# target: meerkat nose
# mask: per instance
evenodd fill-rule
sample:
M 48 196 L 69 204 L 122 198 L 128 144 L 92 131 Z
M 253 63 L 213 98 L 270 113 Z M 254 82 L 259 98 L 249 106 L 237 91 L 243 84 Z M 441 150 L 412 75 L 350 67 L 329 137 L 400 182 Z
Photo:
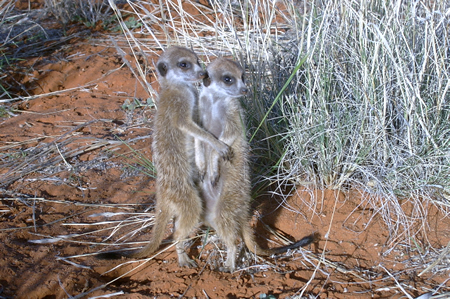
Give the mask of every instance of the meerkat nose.
M 205 77 L 207 73 L 204 71 L 202 71 L 198 73 L 198 77 L 200 78 L 204 78 Z
M 248 88 L 245 87 L 240 89 L 241 94 L 246 94 L 248 92 Z

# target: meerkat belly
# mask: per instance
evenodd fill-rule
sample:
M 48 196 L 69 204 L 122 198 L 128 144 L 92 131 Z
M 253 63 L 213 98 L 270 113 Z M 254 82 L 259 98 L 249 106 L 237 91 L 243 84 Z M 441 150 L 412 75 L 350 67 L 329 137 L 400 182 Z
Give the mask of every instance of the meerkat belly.
M 213 187 L 209 182 L 204 181 L 202 188 L 202 197 L 204 201 L 204 211 L 203 220 L 205 224 L 212 227 L 216 226 L 215 220 L 216 220 L 218 209 L 218 203 L 220 196 L 220 192 L 221 188 L 217 188 L 217 186 Z
M 218 138 L 220 137 L 223 131 L 224 127 L 224 120 L 225 122 L 224 116 L 226 113 L 225 108 L 223 104 L 219 102 L 220 103 L 209 103 L 210 106 L 205 108 L 210 111 L 207 112 L 209 113 L 204 113 L 203 117 L 203 123 L 206 130 L 210 132 L 215 136 Z
M 216 224 L 215 222 L 219 212 L 219 200 L 220 200 L 224 182 L 223 178 L 214 186 L 209 179 L 205 180 L 200 183 L 202 184 L 201 189 L 204 208 L 203 220 L 205 224 L 215 228 Z M 210 169 L 208 168 L 207 172 L 208 172 L 206 176 L 209 177 L 210 175 Z

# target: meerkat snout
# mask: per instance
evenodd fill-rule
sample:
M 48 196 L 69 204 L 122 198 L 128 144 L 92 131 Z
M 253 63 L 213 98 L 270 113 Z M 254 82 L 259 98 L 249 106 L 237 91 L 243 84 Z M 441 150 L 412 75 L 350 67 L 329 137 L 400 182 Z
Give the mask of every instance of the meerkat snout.
M 199 79 L 204 79 L 206 77 L 207 73 L 206 71 L 202 71 L 198 73 Z

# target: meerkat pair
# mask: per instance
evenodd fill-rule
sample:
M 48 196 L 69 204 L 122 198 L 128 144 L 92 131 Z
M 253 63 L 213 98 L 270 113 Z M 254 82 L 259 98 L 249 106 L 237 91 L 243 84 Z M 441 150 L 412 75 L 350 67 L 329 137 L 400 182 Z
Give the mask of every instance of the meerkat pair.
M 151 239 L 145 247 L 138 251 L 130 253 L 104 253 L 103 258 L 113 258 L 123 255 L 136 258 L 145 257 L 157 250 L 163 239 L 166 227 L 171 219 L 175 217 L 175 226 L 174 237 L 180 266 L 195 266 L 195 262 L 189 258 L 185 251 L 185 241 L 189 235 L 202 222 L 214 228 L 227 247 L 227 259 L 223 270 L 232 272 L 235 268 L 236 243 L 238 238 L 242 237 L 247 247 L 254 253 L 265 256 L 284 252 L 291 248 L 296 248 L 313 242 L 313 236 L 306 237 L 292 245 L 273 249 L 261 249 L 255 241 L 250 224 L 250 191 L 249 168 L 247 158 L 248 149 L 242 117 L 242 111 L 238 98 L 247 92 L 243 69 L 235 62 L 221 58 L 214 61 L 207 68 L 207 73 L 202 70 L 195 53 L 185 48 L 177 47 L 169 47 L 160 57 L 157 63 L 158 76 L 160 88 L 154 125 L 153 147 L 154 163 L 157 171 L 156 188 L 156 217 Z M 193 84 L 203 78 L 204 86 L 199 97 Z M 195 118 L 199 123 L 194 122 Z
M 200 65 L 197 55 L 189 49 L 178 47 L 169 47 L 160 57 L 156 65 L 160 87 L 154 124 L 153 140 L 152 147 L 154 164 L 157 172 L 156 183 L 156 216 L 151 239 L 147 245 L 138 251 L 130 252 L 106 252 L 99 255 L 100 258 L 116 258 L 123 256 L 138 258 L 145 257 L 157 250 L 162 242 L 167 225 L 171 219 L 175 217 L 175 227 L 174 238 L 177 243 L 176 248 L 180 266 L 194 266 L 195 264 L 188 256 L 185 251 L 185 241 L 189 235 L 200 223 L 203 210 L 203 203 L 195 183 L 196 172 L 194 162 L 194 139 L 201 140 L 213 148 L 219 156 L 228 160 L 232 154 L 230 147 L 202 128 L 194 120 L 194 114 L 197 108 L 198 94 L 194 84 L 205 77 L 206 73 Z
M 206 74 L 201 67 L 197 55 L 189 49 L 178 47 L 170 47 L 160 57 L 157 63 L 157 67 L 160 89 L 154 123 L 153 150 L 154 164 L 157 172 L 156 185 L 156 219 L 151 240 L 143 249 L 129 256 L 138 258 L 144 257 L 157 250 L 163 239 L 165 230 L 170 220 L 174 217 L 175 221 L 174 239 L 178 242 L 176 246 L 180 266 L 194 266 L 195 264 L 188 256 L 185 251 L 185 241 L 194 230 L 200 222 L 203 209 L 203 202 L 195 185 L 194 156 L 194 140 L 200 140 L 213 148 L 217 155 L 224 159 L 229 159 L 232 153 L 230 147 L 194 122 L 194 115 L 197 106 L 198 96 L 194 83 L 204 78 Z

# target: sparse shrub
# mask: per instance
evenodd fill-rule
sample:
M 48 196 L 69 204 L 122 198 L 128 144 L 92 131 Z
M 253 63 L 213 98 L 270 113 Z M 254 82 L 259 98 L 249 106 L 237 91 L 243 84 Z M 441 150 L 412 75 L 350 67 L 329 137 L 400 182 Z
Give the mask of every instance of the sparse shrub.
M 107 0 L 45 0 L 46 7 L 57 19 L 65 25 L 66 24 L 72 21 L 80 21 L 88 27 L 94 27 L 98 22 L 107 20 L 111 15 L 111 9 Z

